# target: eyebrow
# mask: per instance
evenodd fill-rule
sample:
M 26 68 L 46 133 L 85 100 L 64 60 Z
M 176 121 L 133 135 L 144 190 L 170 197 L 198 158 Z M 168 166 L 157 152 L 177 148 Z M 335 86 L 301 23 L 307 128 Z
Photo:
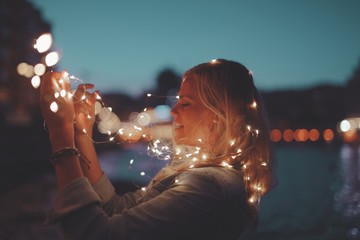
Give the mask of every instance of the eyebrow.
M 193 100 L 193 98 L 189 95 L 179 95 L 179 99 L 188 98 L 191 100 Z

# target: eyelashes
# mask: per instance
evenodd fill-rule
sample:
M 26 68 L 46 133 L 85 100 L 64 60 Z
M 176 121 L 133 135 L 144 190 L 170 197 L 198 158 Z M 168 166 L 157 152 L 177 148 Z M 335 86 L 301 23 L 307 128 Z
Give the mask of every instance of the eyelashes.
M 189 106 L 191 104 L 189 103 L 182 103 L 180 104 L 182 108 L 185 108 Z

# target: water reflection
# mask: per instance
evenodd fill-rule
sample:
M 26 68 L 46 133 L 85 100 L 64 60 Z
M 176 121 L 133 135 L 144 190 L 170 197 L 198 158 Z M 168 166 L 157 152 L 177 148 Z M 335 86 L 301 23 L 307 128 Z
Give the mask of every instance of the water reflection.
M 359 154 L 360 148 L 359 144 L 351 143 L 344 143 L 340 151 L 341 170 L 342 172 L 343 185 L 341 189 L 335 196 L 335 209 L 342 211 L 342 214 L 347 217 L 356 217 L 360 216 L 360 175 L 359 177 L 360 169 L 360 161 Z

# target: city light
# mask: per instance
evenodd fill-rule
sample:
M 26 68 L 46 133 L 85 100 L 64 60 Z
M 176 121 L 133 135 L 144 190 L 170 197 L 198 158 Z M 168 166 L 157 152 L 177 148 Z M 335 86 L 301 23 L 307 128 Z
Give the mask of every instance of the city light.
M 321 134 L 321 130 L 313 128 L 309 130 L 304 128 L 301 128 L 297 129 L 286 129 L 282 131 L 279 129 L 272 129 L 270 132 L 270 140 L 275 143 L 282 142 L 282 141 L 287 143 L 294 142 L 312 142 L 323 141 L 328 142 L 328 143 L 333 141 L 335 137 L 335 132 L 331 129 L 324 129 Z M 322 134 L 322 138 L 320 137 Z

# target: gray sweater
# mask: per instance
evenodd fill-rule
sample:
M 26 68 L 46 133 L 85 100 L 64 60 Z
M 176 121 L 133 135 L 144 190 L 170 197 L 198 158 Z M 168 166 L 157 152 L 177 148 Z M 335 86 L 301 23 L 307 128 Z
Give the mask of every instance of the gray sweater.
M 120 196 L 116 194 L 113 186 L 105 175 L 92 187 L 87 178 L 79 178 L 69 183 L 57 194 L 54 207 L 47 219 L 48 224 L 60 222 L 65 239 L 81 239 L 91 240 L 99 239 L 103 240 L 110 239 L 126 240 L 145 239 L 194 239 L 199 240 L 224 239 L 238 239 L 250 219 L 246 219 L 247 204 L 242 175 L 237 171 L 223 167 L 204 167 L 191 169 L 180 173 L 175 173 L 156 183 L 151 183 L 145 191 L 140 190 L 124 194 Z

